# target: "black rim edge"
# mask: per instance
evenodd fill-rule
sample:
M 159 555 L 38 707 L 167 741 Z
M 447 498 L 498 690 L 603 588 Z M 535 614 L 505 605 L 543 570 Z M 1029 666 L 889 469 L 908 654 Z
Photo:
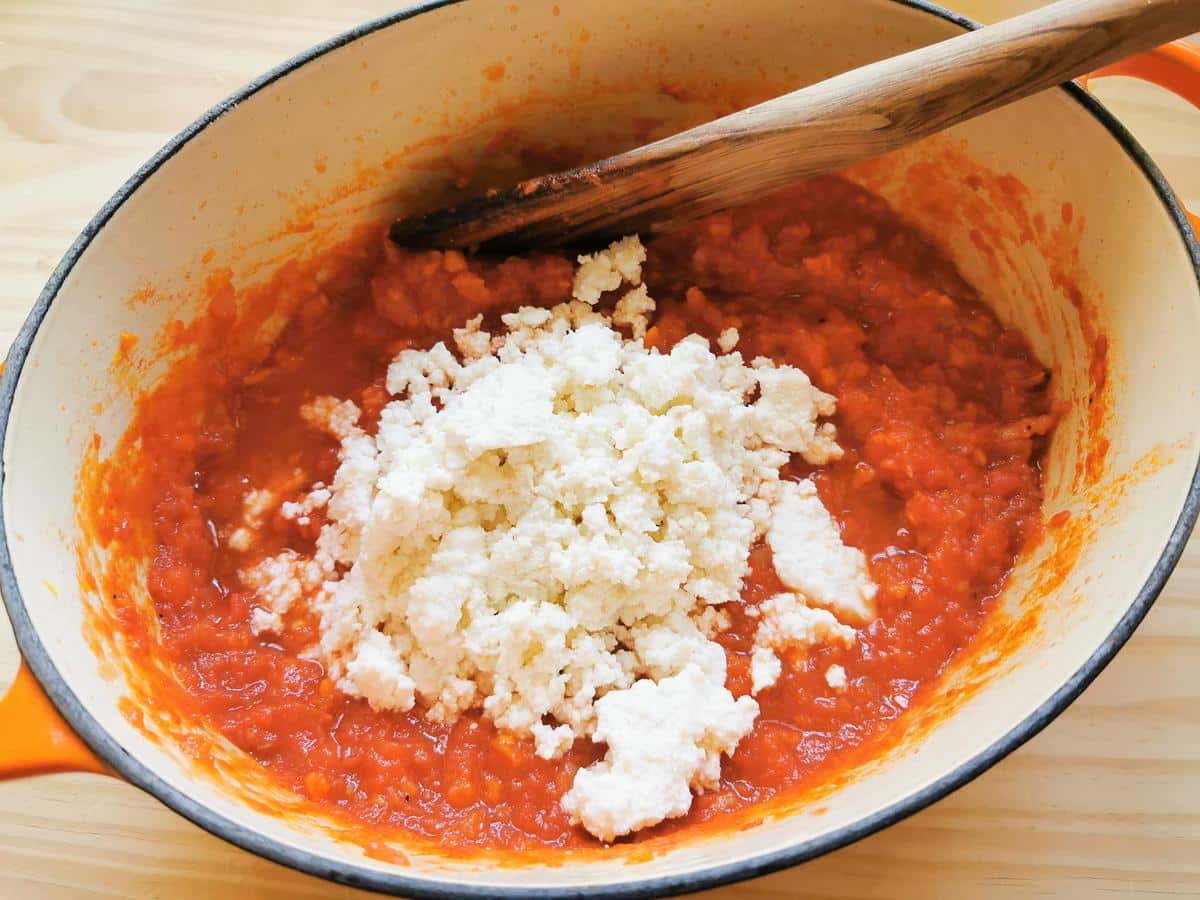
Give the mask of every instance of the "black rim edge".
M 1179 516 L 1154 567 L 1125 614 L 1082 666 L 1056 691 L 1010 731 L 974 757 L 923 788 L 872 815 L 830 833 L 781 850 L 691 872 L 612 885 L 531 888 L 457 884 L 446 880 L 380 872 L 352 863 L 332 860 L 294 847 L 239 824 L 186 796 L 128 753 L 85 708 L 58 672 L 33 626 L 15 578 L 2 505 L 7 431 L 17 384 L 37 331 L 59 290 L 90 243 L 126 200 L 184 145 L 235 106 L 296 69 L 347 44 L 417 15 L 459 3 L 463 0 L 428 0 L 366 23 L 316 45 L 265 73 L 185 128 L 130 177 L 84 228 L 56 267 L 11 346 L 0 384 L 0 589 L 23 657 L 57 708 L 88 746 L 123 777 L 206 831 L 256 855 L 323 879 L 383 893 L 441 900 L 460 897 L 541 900 L 548 898 L 641 898 L 694 892 L 769 874 L 838 849 L 913 815 L 977 777 L 1041 731 L 1084 691 L 1137 629 L 1176 565 L 1200 512 L 1200 462 L 1195 470 Z M 1071 83 L 1061 88 L 1109 131 L 1151 184 L 1181 236 L 1200 285 L 1200 247 L 1182 207 L 1157 166 L 1128 130 L 1087 92 Z M 979 23 L 924 0 L 891 0 L 972 31 Z

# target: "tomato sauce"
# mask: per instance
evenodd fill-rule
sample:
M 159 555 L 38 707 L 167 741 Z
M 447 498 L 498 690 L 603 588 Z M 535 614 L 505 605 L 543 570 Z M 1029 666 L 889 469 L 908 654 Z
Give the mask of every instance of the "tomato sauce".
M 865 551 L 878 590 L 878 617 L 849 649 L 828 646 L 787 657 L 780 682 L 758 695 L 761 717 L 724 766 L 720 788 L 697 797 L 690 814 L 632 839 L 733 820 L 733 814 L 773 798 L 797 798 L 894 741 L 902 719 L 980 629 L 1018 554 L 1041 533 L 1040 457 L 1058 414 L 1048 399 L 1048 375 L 1019 333 L 1003 327 L 935 246 L 873 195 L 838 177 L 817 179 L 650 242 L 644 275 L 660 307 L 646 340 L 666 348 L 691 331 L 713 338 L 727 326 L 740 330 L 740 352 L 798 366 L 839 401 L 835 424 L 845 457 L 819 470 L 793 463 L 788 477 L 813 476 L 847 543 Z M 341 821 L 377 834 L 427 838 L 446 850 L 589 847 L 598 842 L 570 823 L 557 804 L 578 769 L 602 756 L 602 749 L 580 740 L 563 761 L 534 757 L 532 743 L 501 732 L 473 713 L 448 726 L 429 722 L 419 713 L 378 712 L 338 691 L 318 663 L 300 654 L 316 637 L 314 624 L 301 622 L 282 636 L 256 636 L 248 625 L 255 598 L 237 572 L 284 547 L 308 552 L 323 522 L 317 514 L 305 525 L 269 514 L 249 546 L 235 551 L 227 538 L 242 524 L 246 492 L 262 488 L 294 500 L 315 480 L 330 480 L 337 466 L 336 443 L 302 421 L 298 408 L 320 394 L 355 400 L 371 424 L 388 398 L 382 382 L 389 360 L 402 348 L 428 346 L 479 312 L 491 320 L 521 304 L 551 305 L 569 296 L 573 262 L 551 254 L 502 261 L 390 248 L 378 232 L 330 250 L 311 264 L 288 263 L 256 297 L 288 317 L 262 315 L 257 329 L 273 328 L 269 354 L 252 362 L 219 353 L 178 366 L 140 403 L 134 423 L 87 496 L 111 549 L 148 558 L 155 637 L 139 636 L 132 611 L 114 617 L 135 660 L 165 659 L 179 683 L 162 695 L 244 751 L 278 782 Z M 729 605 L 732 627 L 718 638 L 727 652 L 729 689 L 746 694 L 755 621 L 745 610 L 781 589 L 765 548 L 756 547 L 740 602 Z M 232 287 L 217 288 L 209 317 L 231 317 Z M 823 674 L 835 662 L 849 674 L 845 690 L 830 689 Z

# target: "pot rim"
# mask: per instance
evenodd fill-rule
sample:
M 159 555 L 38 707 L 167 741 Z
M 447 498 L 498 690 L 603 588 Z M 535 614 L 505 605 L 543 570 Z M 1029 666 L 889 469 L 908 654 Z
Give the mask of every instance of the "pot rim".
M 919 812 L 980 775 L 1041 731 L 1082 693 L 1126 642 L 1148 612 L 1177 563 L 1200 512 L 1200 463 L 1194 473 L 1178 518 L 1153 569 L 1121 619 L 1080 668 L 1048 698 L 1006 734 L 972 758 L 921 789 L 872 814 L 836 830 L 780 850 L 687 872 L 608 885 L 600 884 L 567 888 L 470 885 L 371 869 L 349 861 L 334 860 L 289 845 L 229 819 L 162 779 L 120 745 L 87 710 L 57 670 L 30 618 L 13 570 L 3 506 L 6 440 L 15 391 L 35 336 L 59 290 L 96 235 L 133 193 L 186 144 L 237 105 L 284 76 L 345 45 L 423 13 L 458 4 L 464 0 L 424 0 L 389 15 L 371 20 L 311 47 L 256 78 L 185 128 L 142 165 L 89 221 L 54 270 L 10 348 L 0 384 L 0 588 L 20 652 L 55 706 L 88 746 L 124 778 L 209 833 L 264 858 L 333 882 L 387 894 L 444 900 L 467 897 L 509 900 L 545 900 L 552 897 L 590 898 L 639 898 L 694 892 L 765 875 L 834 851 Z M 1110 132 L 1147 179 L 1182 238 L 1200 286 L 1200 246 L 1185 212 L 1156 164 L 1123 125 L 1086 91 L 1071 82 L 1059 87 Z M 981 24 L 925 0 L 888 0 L 973 31 Z

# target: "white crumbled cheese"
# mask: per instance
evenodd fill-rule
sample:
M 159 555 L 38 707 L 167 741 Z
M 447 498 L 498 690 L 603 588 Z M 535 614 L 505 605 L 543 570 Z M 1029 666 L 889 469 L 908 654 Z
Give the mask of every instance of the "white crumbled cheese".
M 317 584 L 301 576 L 304 563 L 298 555 L 289 550 L 277 556 L 266 559 L 243 574 L 266 603 L 255 608 L 251 615 L 251 625 L 255 632 L 267 631 L 272 632 L 281 630 L 283 626 L 282 615 L 303 597 L 305 590 L 315 588 Z
M 297 521 L 301 524 L 308 524 L 308 517 L 317 510 L 326 507 L 333 493 L 319 481 L 299 502 L 286 501 L 280 505 L 280 513 L 284 518 Z
M 340 440 L 340 464 L 333 480 L 287 508 L 298 517 L 324 506 L 326 519 L 311 557 L 285 551 L 243 571 L 242 578 L 257 591 L 256 631 L 279 631 L 297 604 L 319 617 L 319 642 L 309 649 L 341 690 L 381 709 L 408 710 L 420 702 L 434 721 L 449 721 L 476 706 L 500 728 L 531 738 L 540 757 L 557 758 L 581 737 L 609 744 L 605 760 L 578 773 L 562 804 L 574 819 L 605 840 L 686 812 L 693 792 L 716 785 L 722 754 L 732 753 L 759 709 L 751 697 L 734 698 L 725 687 L 725 654 L 710 638 L 729 624 L 719 605 L 738 598 L 752 544 L 765 536 L 781 489 L 779 471 L 793 451 L 814 462 L 840 454 L 832 426 L 817 421 L 834 410 L 834 399 L 812 387 L 804 373 L 760 359 L 747 367 L 739 353 L 713 354 L 706 339 L 690 335 L 665 354 L 613 329 L 616 318 L 592 308 L 603 292 L 633 286 L 618 302 L 621 320 L 637 335 L 654 303 L 639 285 L 645 252 L 635 237 L 579 261 L 574 299 L 549 310 L 529 307 L 501 316 L 503 331 L 489 336 L 478 316 L 453 334 L 458 356 L 443 344 L 399 353 L 388 368 L 386 386 L 393 399 L 382 409 L 376 436 L 364 432 L 354 403 L 321 397 L 301 410 L 306 420 Z M 800 640 L 797 615 L 828 616 L 833 625 L 813 624 L 811 635 L 840 636 L 832 614 L 775 598 L 765 604 L 759 631 L 764 649 Z
M 808 607 L 803 598 L 789 593 L 775 595 L 759 605 L 759 624 L 755 637 L 755 644 L 751 659 L 752 694 L 756 694 L 776 683 L 783 669 L 775 651 L 789 647 L 806 648 L 820 644 L 835 643 L 851 646 L 857 638 L 854 629 L 842 623 L 828 610 Z
M 720 332 L 717 340 L 717 344 L 720 350 L 724 353 L 730 353 L 735 349 L 740 339 L 740 335 L 737 329 L 733 327 L 729 327 Z
M 751 656 L 751 678 L 752 682 L 751 693 L 755 695 L 776 684 L 782 672 L 782 665 L 779 658 L 771 647 L 759 644 L 753 648 Z
M 550 726 L 540 722 L 533 725 L 530 730 L 535 743 L 535 751 L 537 755 L 545 759 L 553 759 L 559 757 L 569 750 L 574 741 L 574 733 L 569 725 L 562 724 L 555 726 Z
M 301 416 L 309 423 L 328 432 L 341 441 L 359 434 L 358 421 L 360 411 L 354 403 L 348 400 L 340 401 L 332 397 L 321 397 L 301 408 Z
M 646 258 L 646 251 L 637 236 L 629 236 L 614 242 L 606 249 L 593 254 L 579 256 L 573 287 L 573 296 L 578 300 L 590 305 L 595 305 L 603 293 L 618 289 L 623 282 L 633 285 L 641 284 L 641 267 Z
M 226 537 L 226 545 L 239 552 L 245 552 L 251 548 L 256 534 L 261 528 L 267 516 L 277 499 L 273 492 L 263 489 L 253 489 L 248 492 L 243 500 L 242 524 Z
M 634 339 L 640 339 L 644 337 L 649 326 L 649 316 L 656 308 L 655 301 L 649 297 L 645 284 L 628 291 L 617 303 L 612 314 L 612 322 L 617 325 L 630 327 Z
M 718 634 L 729 629 L 731 623 L 728 613 L 719 607 L 711 606 L 706 606 L 695 617 L 695 622 L 698 629 L 709 641 Z
M 691 806 L 693 789 L 715 788 L 719 783 L 721 754 L 730 754 L 752 727 L 759 708 L 749 696 L 735 699 L 726 689 L 695 665 L 687 665 L 678 674 L 656 681 L 640 679 L 629 689 L 609 693 L 596 702 L 597 723 L 592 740 L 607 742 L 608 750 L 602 761 L 577 773 L 572 789 L 562 799 L 563 809 L 603 841 L 686 813 Z
M 802 420 L 788 413 L 794 408 L 813 409 L 821 416 L 831 416 L 836 410 L 836 398 L 815 388 L 804 371 L 789 366 L 777 367 L 768 358 L 760 357 L 753 361 L 762 395 L 754 407 L 761 420 L 759 426 L 765 441 L 790 452 L 798 453 L 808 462 L 814 465 L 821 465 L 841 457 L 842 451 L 836 443 L 834 426 L 828 422 L 819 424 L 815 416 Z
M 782 482 L 775 502 L 768 537 L 775 569 L 782 583 L 816 605 L 830 609 L 850 621 L 865 622 L 874 618 L 874 598 L 877 589 L 868 574 L 865 556 L 862 552 L 843 543 L 836 524 L 820 500 L 813 481 Z
M 253 489 L 247 494 L 244 500 L 244 514 L 246 521 L 254 527 L 260 527 L 263 521 L 275 502 L 275 495 L 269 490 Z
M 452 333 L 456 347 L 464 360 L 473 361 L 489 354 L 491 347 L 491 334 L 482 330 L 483 315 L 479 314 L 467 322 L 465 327 L 454 329 Z
M 847 678 L 845 670 L 841 665 L 835 664 L 829 666 L 825 673 L 825 681 L 830 688 L 837 690 L 843 690 L 847 685 Z
M 759 605 L 760 621 L 756 636 L 756 643 L 776 648 L 792 645 L 805 646 L 837 642 L 849 647 L 855 640 L 855 629 L 842 623 L 828 610 L 808 607 L 802 597 L 789 593 L 775 595 Z
M 243 525 L 236 528 L 229 535 L 226 541 L 227 546 L 236 551 L 241 552 L 245 552 L 249 550 L 253 544 L 254 534 L 253 530 Z
M 356 648 L 354 655 L 346 661 L 344 680 L 354 688 L 354 693 L 367 698 L 377 707 L 408 709 L 414 704 L 415 685 L 408 673 L 402 657 L 389 637 L 377 631 L 372 631 L 363 635 Z

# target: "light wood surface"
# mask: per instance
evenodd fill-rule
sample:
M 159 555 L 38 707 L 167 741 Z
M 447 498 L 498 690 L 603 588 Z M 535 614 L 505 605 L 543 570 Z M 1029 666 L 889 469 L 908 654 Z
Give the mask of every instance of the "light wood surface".
M 738 205 L 792 183 L 877 157 L 1033 94 L 1200 30 L 1200 4 L 1194 0 L 1062 0 L 1001 22 L 851 70 L 637 148 L 568 171 L 536 177 L 499 192 L 490 192 L 460 205 L 399 219 L 390 229 L 393 241 L 408 246 L 516 251 L 547 245 L 597 244 L 629 234 L 651 235 Z
M 1200 552 L 1194 541 L 1168 587 L 1132 641 L 1080 700 L 1047 730 L 991 771 L 934 807 L 874 837 L 798 869 L 703 896 L 717 898 L 962 898 L 1025 896 L 1067 898 L 1200 896 Z M 5 348 L 58 259 L 91 214 L 138 165 L 179 128 L 253 76 L 323 37 L 390 10 L 389 3 L 365 0 L 336 4 L 323 0 L 3 0 L 0 4 L 0 349 Z M 212 838 L 121 781 L 95 776 L 57 775 L 0 785 L 0 900 L 132 898 L 260 900 L 358 898 L 366 895 L 290 872 Z M 1200 115 L 1158 91 L 1114 78 L 1096 88 L 1144 142 L 1192 209 L 1200 209 Z M 956 9 L 985 20 L 1015 14 L 1035 3 L 955 0 Z M 18 660 L 6 623 L 0 618 L 0 686 L 10 682 Z

